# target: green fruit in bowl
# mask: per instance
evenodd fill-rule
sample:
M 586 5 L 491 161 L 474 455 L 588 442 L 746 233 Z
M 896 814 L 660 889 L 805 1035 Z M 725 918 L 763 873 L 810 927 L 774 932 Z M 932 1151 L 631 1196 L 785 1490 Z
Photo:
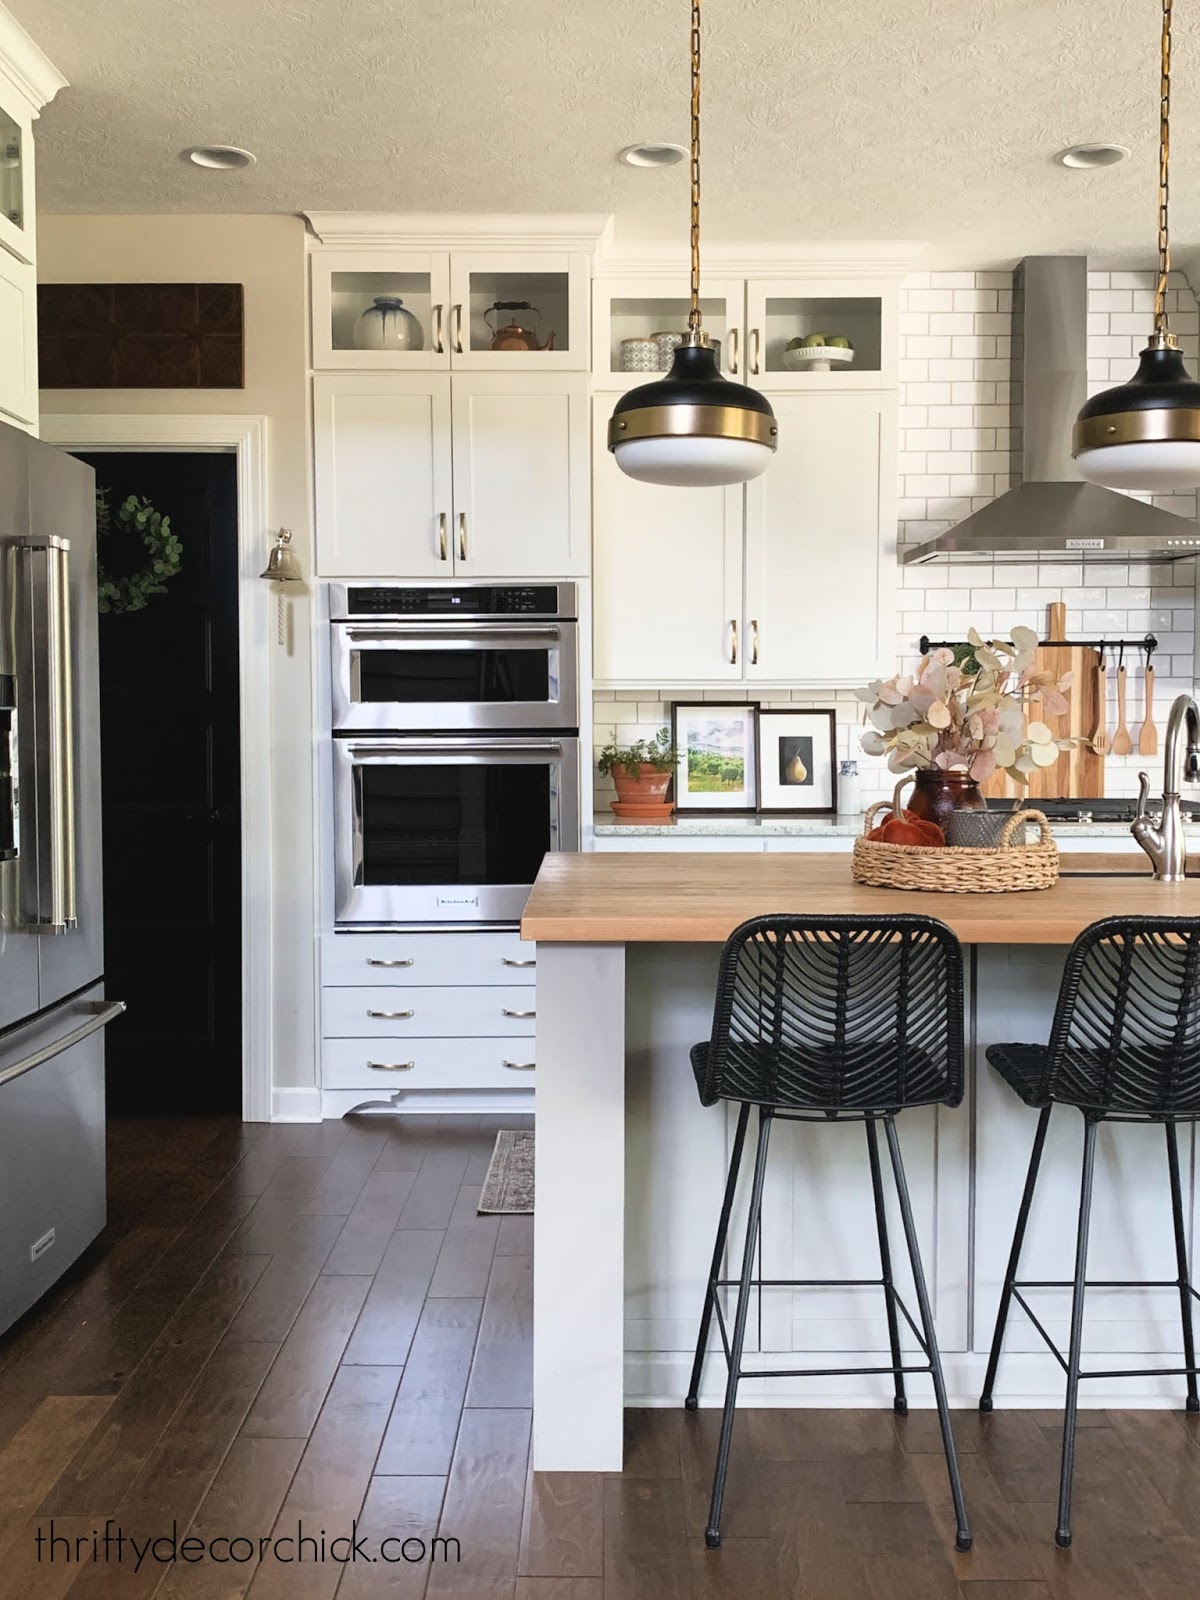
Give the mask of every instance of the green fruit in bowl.
M 852 348 L 849 340 L 845 336 L 837 335 L 829 338 L 826 342 L 829 346 L 839 348 L 847 349 Z
M 805 336 L 802 341 L 802 347 L 809 348 L 822 347 L 828 342 L 824 333 L 818 332 L 814 332 Z
M 788 340 L 786 346 L 786 350 L 795 350 L 803 347 L 805 343 L 804 336 L 795 336 Z

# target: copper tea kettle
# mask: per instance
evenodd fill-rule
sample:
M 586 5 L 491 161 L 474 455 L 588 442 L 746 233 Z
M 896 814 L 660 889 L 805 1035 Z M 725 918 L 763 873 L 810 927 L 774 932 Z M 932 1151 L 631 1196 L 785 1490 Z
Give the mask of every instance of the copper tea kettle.
M 493 335 L 490 347 L 491 351 L 537 351 L 553 349 L 556 335 L 552 330 L 545 343 L 538 343 L 536 332 L 541 320 L 541 311 L 526 301 L 496 301 L 484 314 L 484 320 Z M 504 326 L 497 327 L 490 319 L 497 313 L 510 315 L 511 320 Z M 531 328 L 526 328 L 514 313 L 531 313 L 534 320 Z

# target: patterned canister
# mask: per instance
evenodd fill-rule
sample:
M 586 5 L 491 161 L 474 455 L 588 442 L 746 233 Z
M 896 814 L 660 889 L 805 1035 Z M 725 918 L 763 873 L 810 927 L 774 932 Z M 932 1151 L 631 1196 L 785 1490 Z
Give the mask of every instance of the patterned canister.
M 669 371 L 672 365 L 675 351 L 683 342 L 684 336 L 681 332 L 663 331 L 655 333 L 652 337 L 658 351 L 658 370 Z
M 659 370 L 659 352 L 656 340 L 652 337 L 631 337 L 620 340 L 620 371 L 625 372 L 653 372 Z

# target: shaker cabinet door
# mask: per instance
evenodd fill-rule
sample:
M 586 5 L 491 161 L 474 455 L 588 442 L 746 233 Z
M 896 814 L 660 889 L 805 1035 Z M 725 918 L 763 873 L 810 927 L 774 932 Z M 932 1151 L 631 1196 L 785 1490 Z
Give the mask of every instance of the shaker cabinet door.
M 637 482 L 621 472 L 607 447 L 607 424 L 616 395 L 600 394 L 594 400 L 594 546 L 593 557 L 595 678 L 600 681 L 623 681 L 641 684 L 738 681 L 742 673 L 742 487 L 677 489 Z
M 326 577 L 449 577 L 454 570 L 451 546 L 452 494 L 449 375 L 427 373 L 318 376 L 314 379 L 314 442 L 317 568 Z
M 35 430 L 39 414 L 37 367 L 36 281 L 33 267 L 0 250 L 0 420 L 13 421 Z
M 747 484 L 746 607 L 746 675 L 749 682 L 864 683 L 894 655 L 895 533 L 895 422 L 889 395 L 821 393 L 772 395 L 779 428 L 779 448 L 764 474 Z
M 564 577 L 587 574 L 589 533 L 589 467 L 586 376 L 570 374 L 480 373 L 455 373 L 452 382 L 454 481 L 453 544 L 456 576 L 467 578 L 509 578 Z

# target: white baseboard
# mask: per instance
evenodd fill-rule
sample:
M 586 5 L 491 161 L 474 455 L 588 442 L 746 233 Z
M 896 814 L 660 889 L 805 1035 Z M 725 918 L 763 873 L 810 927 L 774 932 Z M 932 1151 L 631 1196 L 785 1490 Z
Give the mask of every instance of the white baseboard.
M 444 1113 L 528 1114 L 535 1110 L 534 1092 L 525 1090 L 461 1090 L 398 1092 L 392 1095 L 363 1091 L 326 1089 L 321 1094 L 322 1114 L 325 1119 L 340 1118 L 352 1110 L 363 1110 L 384 1115 L 399 1113 L 406 1115 Z
M 316 1086 L 306 1087 L 274 1087 L 272 1093 L 272 1111 L 271 1118 L 272 1122 L 301 1123 L 321 1122 L 323 1115 L 321 1091 Z
M 891 1376 L 745 1379 L 738 1388 L 738 1407 L 855 1407 L 889 1405 L 893 1393 Z M 625 1403 L 626 1407 L 668 1408 L 682 1405 L 690 1377 L 692 1352 L 625 1352 Z M 1001 1359 L 995 1394 L 996 1409 L 1059 1409 L 1063 1406 L 1064 1374 L 1051 1355 L 1014 1354 Z M 1079 1408 L 1183 1408 L 1185 1393 L 1183 1378 L 1144 1378 L 1084 1381 L 1080 1387 Z M 949 1403 L 955 1409 L 976 1409 L 987 1363 L 986 1353 L 942 1353 Z M 721 1406 L 724 1400 L 725 1366 L 719 1349 L 709 1355 L 700 1394 L 701 1406 Z M 930 1408 L 934 1403 L 929 1375 L 910 1374 L 905 1384 L 912 1409 Z M 1171 1365 L 1173 1358 L 1159 1354 L 1144 1356 L 1127 1352 L 1103 1359 L 1105 1366 Z M 784 1352 L 763 1359 L 775 1368 L 805 1362 L 817 1367 L 823 1359 L 835 1365 L 838 1356 Z M 889 1359 L 888 1352 L 854 1352 L 854 1359 L 864 1365 L 882 1364 Z M 1102 1358 L 1093 1355 L 1083 1365 L 1094 1364 Z

